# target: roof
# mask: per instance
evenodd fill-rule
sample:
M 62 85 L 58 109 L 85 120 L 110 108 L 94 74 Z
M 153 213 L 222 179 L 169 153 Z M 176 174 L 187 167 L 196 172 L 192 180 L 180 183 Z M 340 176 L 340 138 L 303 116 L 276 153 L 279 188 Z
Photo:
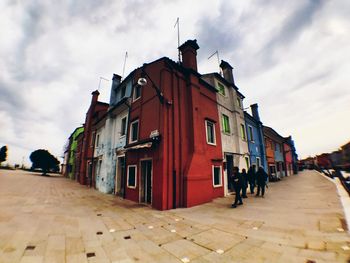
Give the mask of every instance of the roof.
M 284 141 L 284 137 L 279 134 L 272 128 L 267 126 L 263 126 L 263 131 L 264 135 L 271 137 L 275 137 L 271 139 L 277 139 L 281 141 L 281 142 Z M 269 136 L 270 135 L 272 136 Z
M 216 72 L 211 72 L 213 73 L 208 73 L 201 75 L 205 77 L 206 76 L 212 77 L 216 78 L 220 80 L 220 82 L 222 82 L 227 86 L 229 86 L 235 89 L 238 94 L 242 99 L 246 97 L 240 92 L 238 87 L 233 83 L 228 82 L 228 81 L 219 74 Z

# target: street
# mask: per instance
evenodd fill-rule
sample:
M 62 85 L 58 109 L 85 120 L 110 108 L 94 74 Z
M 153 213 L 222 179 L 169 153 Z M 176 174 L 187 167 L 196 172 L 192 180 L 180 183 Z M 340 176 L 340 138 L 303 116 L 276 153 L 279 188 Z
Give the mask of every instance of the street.
M 31 262 L 172 262 L 299 262 L 347 262 L 350 258 L 350 237 L 348 233 L 343 210 L 334 184 L 314 171 L 304 171 L 275 183 L 270 183 L 265 198 L 257 198 L 249 193 L 242 206 L 235 209 L 230 208 L 234 196 L 217 199 L 213 202 L 191 208 L 160 211 L 113 196 L 104 194 L 59 176 L 44 177 L 40 175 L 19 170 L 15 171 L 0 170 L 0 263 Z

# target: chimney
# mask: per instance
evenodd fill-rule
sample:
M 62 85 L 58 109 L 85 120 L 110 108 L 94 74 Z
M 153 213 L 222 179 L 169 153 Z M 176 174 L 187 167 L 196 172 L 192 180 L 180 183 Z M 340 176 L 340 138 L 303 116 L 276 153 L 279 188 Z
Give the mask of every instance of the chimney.
M 220 67 L 222 70 L 224 79 L 230 83 L 235 84 L 234 82 L 233 73 L 232 71 L 233 67 L 227 62 L 223 60 L 221 60 Z
M 258 104 L 256 103 L 251 105 L 250 105 L 253 118 L 257 120 L 257 121 L 261 121 L 260 120 L 258 109 Z
M 113 74 L 111 90 L 110 101 L 110 106 L 112 106 L 116 103 L 117 97 L 117 90 L 116 90 L 121 81 L 121 76 L 117 75 L 118 74 Z
M 188 40 L 180 46 L 179 49 L 181 51 L 182 57 L 182 65 L 187 68 L 190 68 L 196 71 L 197 71 L 197 51 L 199 48 L 198 43 L 197 45 L 197 40 Z
M 91 104 L 96 104 L 97 100 L 98 102 L 98 97 L 100 93 L 99 92 L 98 90 L 94 90 L 96 91 L 92 92 L 92 100 Z

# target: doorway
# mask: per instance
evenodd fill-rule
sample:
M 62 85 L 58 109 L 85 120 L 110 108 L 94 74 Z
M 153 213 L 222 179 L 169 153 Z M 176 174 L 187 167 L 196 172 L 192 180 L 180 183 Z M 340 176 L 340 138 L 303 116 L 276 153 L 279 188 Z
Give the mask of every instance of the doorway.
M 233 155 L 228 155 L 227 153 L 226 158 L 226 165 L 227 169 L 226 178 L 228 183 L 227 184 L 228 192 L 233 192 L 233 186 L 231 178 L 230 178 L 233 172 L 234 161 L 233 160 Z
M 151 204 L 152 202 L 152 160 L 142 160 L 141 163 L 141 176 L 140 181 L 141 179 L 140 186 L 140 202 L 142 203 Z
M 123 197 L 124 191 L 124 180 L 123 180 L 125 172 L 125 156 L 118 156 L 117 159 L 116 170 L 115 183 L 115 187 L 114 191 L 115 195 L 122 197 Z

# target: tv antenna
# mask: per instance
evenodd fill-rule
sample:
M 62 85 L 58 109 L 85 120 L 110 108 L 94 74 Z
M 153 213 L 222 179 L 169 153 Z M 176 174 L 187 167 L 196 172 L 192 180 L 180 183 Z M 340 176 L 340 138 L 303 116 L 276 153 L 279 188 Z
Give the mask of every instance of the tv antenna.
M 177 17 L 176 24 L 175 22 L 174 29 L 177 25 L 177 32 L 178 44 L 178 49 L 179 47 L 180 45 L 180 37 L 179 22 L 179 17 Z M 178 50 L 178 62 L 181 62 L 180 51 L 179 49 Z
M 99 81 L 98 90 L 100 90 L 101 81 L 104 80 L 108 82 L 110 80 L 106 78 L 100 76 Z
M 219 52 L 217 49 L 215 52 L 208 57 L 208 60 L 214 56 L 215 55 L 216 55 L 219 68 L 220 73 L 221 75 L 220 63 Z
M 126 50 L 125 55 L 123 67 L 122 76 L 122 80 L 124 77 L 125 71 L 126 61 L 128 56 L 128 52 Z

